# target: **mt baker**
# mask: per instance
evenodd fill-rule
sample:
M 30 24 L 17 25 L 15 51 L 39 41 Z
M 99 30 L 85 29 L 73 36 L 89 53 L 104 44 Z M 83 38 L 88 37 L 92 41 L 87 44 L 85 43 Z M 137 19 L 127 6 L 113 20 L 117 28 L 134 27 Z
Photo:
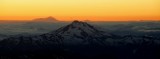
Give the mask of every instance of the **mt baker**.
M 24 55 L 31 59 L 32 58 L 30 55 L 30 54 L 35 55 L 40 54 L 44 55 L 47 54 L 52 55 L 52 58 L 54 54 L 55 55 L 59 57 L 53 57 L 61 59 L 60 58 L 61 55 L 62 59 L 67 58 L 72 59 L 85 58 L 87 59 L 92 58 L 90 59 L 97 58 L 115 58 L 115 57 L 119 59 L 125 59 L 125 58 L 129 59 L 133 57 L 135 57 L 135 59 L 142 58 L 149 58 L 147 57 L 139 57 L 137 56 L 145 55 L 149 55 L 153 56 L 158 50 L 160 45 L 160 40 L 158 39 L 151 39 L 150 37 L 144 36 L 134 36 L 130 35 L 122 36 L 115 35 L 102 31 L 101 31 L 95 27 L 85 22 L 77 21 L 73 21 L 72 23 L 66 26 L 60 28 L 56 30 L 49 33 L 44 34 L 40 35 L 32 36 L 20 36 L 7 38 L 0 41 L 0 55 L 11 54 L 16 54 L 16 56 L 22 56 Z M 143 52 L 150 51 L 154 53 L 145 53 Z M 22 57 L 25 58 L 27 57 Z

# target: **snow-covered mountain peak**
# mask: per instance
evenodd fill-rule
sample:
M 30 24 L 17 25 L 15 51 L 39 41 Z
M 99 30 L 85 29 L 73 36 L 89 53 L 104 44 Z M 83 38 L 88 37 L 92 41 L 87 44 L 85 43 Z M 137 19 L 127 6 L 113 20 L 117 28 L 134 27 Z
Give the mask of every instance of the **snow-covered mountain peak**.
M 85 22 L 74 20 L 76 21 L 74 21 L 69 25 L 73 27 L 71 28 L 77 28 L 88 27 L 86 26 L 90 25 Z
M 70 24 L 61 28 L 57 30 L 56 29 L 56 33 L 64 36 L 76 36 L 80 37 L 93 36 L 97 36 L 98 35 L 99 36 L 101 32 L 102 31 L 100 31 L 93 26 L 85 22 L 79 21 L 75 20 L 77 21 L 74 21 Z

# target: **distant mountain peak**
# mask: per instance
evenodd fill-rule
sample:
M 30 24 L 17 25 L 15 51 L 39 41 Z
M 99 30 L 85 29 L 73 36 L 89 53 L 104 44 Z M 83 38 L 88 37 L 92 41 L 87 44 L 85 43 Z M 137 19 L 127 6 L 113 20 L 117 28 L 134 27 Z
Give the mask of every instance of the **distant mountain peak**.
M 33 22 L 52 22 L 59 21 L 57 19 L 51 16 L 48 16 L 50 17 L 42 18 L 33 19 Z
M 57 19 L 51 16 L 47 17 L 46 19 L 52 20 L 56 20 L 57 22 Z

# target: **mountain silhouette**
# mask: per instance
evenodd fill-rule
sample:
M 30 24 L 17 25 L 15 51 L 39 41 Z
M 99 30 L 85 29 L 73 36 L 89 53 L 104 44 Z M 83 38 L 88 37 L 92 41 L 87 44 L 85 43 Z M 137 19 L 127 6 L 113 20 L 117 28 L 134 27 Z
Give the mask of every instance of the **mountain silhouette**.
M 33 19 L 32 22 L 55 22 L 59 21 L 55 18 L 51 16 L 45 18 L 41 18 Z

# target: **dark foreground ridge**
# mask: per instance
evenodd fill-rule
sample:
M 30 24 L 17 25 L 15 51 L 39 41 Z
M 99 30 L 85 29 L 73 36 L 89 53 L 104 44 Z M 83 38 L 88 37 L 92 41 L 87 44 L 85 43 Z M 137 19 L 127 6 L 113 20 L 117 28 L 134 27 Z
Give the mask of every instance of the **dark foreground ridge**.
M 52 31 L 52 32 L 40 35 L 32 36 L 23 36 L 11 37 L 0 41 L 0 55 L 1 59 L 34 59 L 38 58 L 47 59 L 159 59 L 160 51 L 160 39 L 155 37 L 145 36 L 137 36 L 129 35 L 123 36 L 113 35 L 106 32 L 101 31 L 93 26 L 85 22 L 77 21 L 73 21 L 72 23 L 66 26 L 60 28 L 55 31 Z

